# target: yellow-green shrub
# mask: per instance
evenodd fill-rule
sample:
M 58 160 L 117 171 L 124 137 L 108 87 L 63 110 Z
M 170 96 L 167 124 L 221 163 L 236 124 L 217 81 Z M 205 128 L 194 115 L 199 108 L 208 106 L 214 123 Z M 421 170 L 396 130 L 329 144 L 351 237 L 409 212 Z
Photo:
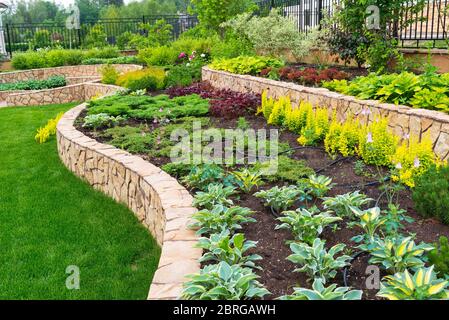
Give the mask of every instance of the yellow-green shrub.
M 313 145 L 323 140 L 329 129 L 329 116 L 327 108 L 317 108 L 314 112 L 311 107 L 307 107 L 306 112 L 306 124 L 301 130 L 301 134 L 298 139 L 298 143 L 302 145 Z
M 165 78 L 166 74 L 164 68 L 151 67 L 150 68 L 128 72 L 121 75 L 117 78 L 116 84 L 123 87 L 130 89 L 131 91 L 142 90 L 140 89 L 158 90 L 163 89 L 165 85 Z
M 345 122 L 341 123 L 336 119 L 336 115 L 334 114 L 332 121 L 329 127 L 329 130 L 325 137 L 324 142 L 325 149 L 331 156 L 335 156 L 337 153 L 341 153 L 345 157 L 351 156 L 356 154 L 361 128 L 360 122 L 352 116 L 349 116 Z
M 398 181 L 412 188 L 415 186 L 415 179 L 426 171 L 427 171 L 429 167 L 437 161 L 436 157 L 433 151 L 431 139 L 427 136 L 425 136 L 420 143 L 416 137 L 410 137 L 409 141 L 404 141 L 397 149 L 394 155 L 391 156 L 391 162 L 395 167 L 394 173 L 392 176 L 393 181 Z
M 37 132 L 35 136 L 35 140 L 39 143 L 41 144 L 47 142 L 50 137 L 51 136 L 56 134 L 56 128 L 57 124 L 63 115 L 62 111 L 53 119 L 48 120 L 47 124 L 43 127 L 37 129 Z
M 258 109 L 257 112 L 257 114 L 263 114 L 263 115 L 267 121 L 268 121 L 273 109 L 275 101 L 274 100 L 272 97 L 268 97 L 267 91 L 263 91 L 261 98 L 261 105 Z
M 382 166 L 389 166 L 391 163 L 391 156 L 395 153 L 399 139 L 392 133 L 388 129 L 388 118 L 378 118 L 367 126 L 362 128 L 359 135 L 359 140 L 358 153 L 367 164 Z
M 285 119 L 286 119 L 286 115 L 292 108 L 291 102 L 289 97 L 281 97 L 276 101 L 274 102 L 272 110 L 270 115 L 268 119 L 268 124 L 278 125 L 280 126 L 284 125 Z
M 305 127 L 307 123 L 307 116 L 313 109 L 312 105 L 307 102 L 301 101 L 298 107 L 290 110 L 286 113 L 285 120 L 285 125 L 289 130 L 298 134 L 301 134 L 301 129 Z
M 100 70 L 102 77 L 101 82 L 105 84 L 115 84 L 117 81 L 118 76 L 119 78 L 119 72 L 114 68 L 115 67 L 109 64 L 108 64 L 103 66 L 102 66 Z

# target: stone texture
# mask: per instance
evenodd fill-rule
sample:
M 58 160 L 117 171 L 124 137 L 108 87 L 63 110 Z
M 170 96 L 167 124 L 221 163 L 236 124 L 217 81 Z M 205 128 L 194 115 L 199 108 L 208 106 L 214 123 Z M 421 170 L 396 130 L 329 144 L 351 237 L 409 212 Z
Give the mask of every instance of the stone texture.
M 209 82 L 215 87 L 222 89 L 231 89 L 240 92 L 252 92 L 261 94 L 266 89 L 268 95 L 277 98 L 283 95 L 289 95 L 293 104 L 298 104 L 300 100 L 306 100 L 314 106 L 327 107 L 331 116 L 335 109 L 338 121 L 344 121 L 349 114 L 358 115 L 362 123 L 370 122 L 378 116 L 388 117 L 391 130 L 401 138 L 408 133 L 421 139 L 423 135 L 428 135 L 432 140 L 434 147 L 434 152 L 443 160 L 449 159 L 449 143 L 448 139 L 449 129 L 449 114 L 432 110 L 414 109 L 409 107 L 383 103 L 371 100 L 359 100 L 353 97 L 341 95 L 322 88 L 311 88 L 291 83 L 283 82 L 252 76 L 232 74 L 203 67 L 202 72 L 202 79 Z M 362 116 L 360 111 L 370 109 L 370 116 Z
M 187 281 L 186 275 L 200 272 L 200 266 L 198 260 L 202 254 L 202 250 L 194 247 L 199 237 L 188 227 L 192 216 L 198 209 L 192 207 L 192 198 L 188 191 L 184 188 L 173 178 L 159 168 L 138 157 L 108 145 L 96 142 L 75 129 L 73 125 L 74 121 L 86 106 L 82 104 L 65 113 L 57 126 L 57 146 L 59 155 L 63 163 L 74 173 L 85 180 L 96 189 L 125 204 L 133 211 L 141 223 L 146 226 L 162 248 L 159 264 L 149 291 L 148 299 L 177 299 L 181 295 L 183 283 Z M 90 83 L 85 85 L 89 95 L 96 95 L 100 91 L 103 95 L 113 92 L 114 87 Z

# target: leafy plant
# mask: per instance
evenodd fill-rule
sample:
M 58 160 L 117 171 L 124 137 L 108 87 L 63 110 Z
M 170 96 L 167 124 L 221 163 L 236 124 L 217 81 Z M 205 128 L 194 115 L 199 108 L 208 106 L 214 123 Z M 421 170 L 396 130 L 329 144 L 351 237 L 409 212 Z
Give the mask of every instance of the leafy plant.
M 268 190 L 259 191 L 253 195 L 257 197 L 265 200 L 265 206 L 269 206 L 272 210 L 278 213 L 286 210 L 292 206 L 299 199 L 299 195 L 303 192 L 298 187 L 294 186 L 290 186 L 280 187 L 276 186 Z
M 423 259 L 423 254 L 435 248 L 431 245 L 424 243 L 417 245 L 411 236 L 404 238 L 400 237 L 395 238 L 377 239 L 374 244 L 374 246 L 370 253 L 372 257 L 369 261 L 369 263 L 376 264 L 381 264 L 385 269 L 394 274 L 394 273 L 403 272 L 408 269 L 415 269 L 423 267 L 425 263 Z
M 141 90 L 139 89 L 156 90 L 163 89 L 165 85 L 165 70 L 161 68 L 153 67 L 145 69 L 130 71 L 119 76 L 116 81 L 117 85 L 124 87 L 132 91 Z
M 118 116 L 114 117 L 109 115 L 105 113 L 101 113 L 97 114 L 87 115 L 84 119 L 83 127 L 87 128 L 91 128 L 95 130 L 99 128 L 103 128 L 112 127 L 124 121 L 125 119 L 124 117 Z
M 449 165 L 444 165 L 440 166 L 432 165 L 428 170 L 421 175 L 417 177 L 415 181 L 416 185 L 413 191 L 412 197 L 417 211 L 422 215 L 426 217 L 436 217 L 442 220 L 445 224 L 449 224 Z
M 217 59 L 212 62 L 209 67 L 216 70 L 221 70 L 233 73 L 240 74 L 246 74 L 255 75 L 259 74 L 262 70 L 266 68 L 271 67 L 277 68 L 282 66 L 283 62 L 274 58 L 259 56 L 239 56 L 239 57 L 227 59 Z
M 260 96 L 255 94 L 247 93 L 241 93 L 229 90 L 219 90 L 221 91 L 216 91 L 210 96 L 209 107 L 210 114 L 218 118 L 235 119 L 242 116 L 253 114 L 260 103 Z
M 207 233 L 208 234 L 220 233 L 227 230 L 232 233 L 233 231 L 241 229 L 241 224 L 246 223 L 255 222 L 254 218 L 250 217 L 253 213 L 249 208 L 233 207 L 228 208 L 221 205 L 215 205 L 212 210 L 202 210 L 194 214 L 192 218 L 197 221 L 190 225 L 193 229 L 198 229 L 197 234 L 200 235 Z
M 387 219 L 381 216 L 381 211 L 379 207 L 375 207 L 370 209 L 364 210 L 358 209 L 360 208 L 351 207 L 351 209 L 356 216 L 360 219 L 358 222 L 354 222 L 349 225 L 359 227 L 364 230 L 365 234 L 356 236 L 350 239 L 358 243 L 363 242 L 363 244 L 359 247 L 363 250 L 367 250 L 372 247 L 376 239 L 376 232 L 386 223 Z
M 329 126 L 329 129 L 325 136 L 324 141 L 325 150 L 333 157 L 334 157 L 339 153 L 346 157 L 355 155 L 357 152 L 357 147 L 359 142 L 359 138 L 361 129 L 361 125 L 359 121 L 352 116 L 348 116 L 345 122 L 341 123 L 336 119 L 336 115 L 334 114 L 332 121 Z
M 310 191 L 311 194 L 316 197 L 319 198 L 323 197 L 328 191 L 332 189 L 333 186 L 332 179 L 328 177 L 322 175 L 316 176 L 318 175 L 311 175 L 308 179 L 304 181 L 308 187 Z
M 435 271 L 441 276 L 447 278 L 449 274 L 449 243 L 447 237 L 441 236 L 438 242 L 433 250 L 428 253 L 428 258 L 430 265 L 435 265 Z
M 397 235 L 399 232 L 399 230 L 404 228 L 403 222 L 411 223 L 414 222 L 414 219 L 406 215 L 406 211 L 402 209 L 397 205 L 390 203 L 387 209 L 382 211 L 386 218 L 386 221 L 383 228 L 387 234 L 392 235 Z
M 235 188 L 231 186 L 224 187 L 223 185 L 219 184 L 209 184 L 207 187 L 207 192 L 200 191 L 195 194 L 194 199 L 192 204 L 193 206 L 208 209 L 210 210 L 216 205 L 232 206 L 234 202 L 228 198 L 235 193 Z
M 310 244 L 312 244 L 317 237 L 322 233 L 325 227 L 342 220 L 341 218 L 332 216 L 327 212 L 320 213 L 316 207 L 309 210 L 301 208 L 294 211 L 287 211 L 282 214 L 285 216 L 277 218 L 282 224 L 276 226 L 276 230 L 281 229 L 285 229 L 290 230 L 295 239 L 296 240 Z
M 293 253 L 287 259 L 296 264 L 300 265 L 300 268 L 294 270 L 297 272 L 305 272 L 313 279 L 320 279 L 324 285 L 327 281 L 334 278 L 339 270 L 348 265 L 351 258 L 352 257 L 345 255 L 334 257 L 345 249 L 345 244 L 339 244 L 334 246 L 328 250 L 325 249 L 325 241 L 318 238 L 316 238 L 311 246 L 305 243 L 291 243 L 290 248 Z
M 282 296 L 278 299 L 283 300 L 361 300 L 362 294 L 363 292 L 360 290 L 351 290 L 347 287 L 337 287 L 337 284 L 333 284 L 325 288 L 322 279 L 315 279 L 313 283 L 312 289 L 300 288 L 294 288 L 294 294 Z
M 208 238 L 203 237 L 198 240 L 197 247 L 207 250 L 200 259 L 200 262 L 216 261 L 220 262 L 223 261 L 231 265 L 239 265 L 243 267 L 260 268 L 256 266 L 255 262 L 262 259 L 262 256 L 256 254 L 246 255 L 247 251 L 256 247 L 257 242 L 253 241 L 245 240 L 245 236 L 241 233 L 235 234 L 231 237 L 228 231 L 224 231 L 219 234 L 213 234 Z
M 250 193 L 253 188 L 258 188 L 263 182 L 261 176 L 262 176 L 262 172 L 258 171 L 254 171 L 246 168 L 240 171 L 236 171 L 232 172 L 232 174 L 236 180 L 237 183 L 240 189 L 245 193 Z
M 38 129 L 37 128 L 37 132 L 35 136 L 35 140 L 40 144 L 45 143 L 52 136 L 56 134 L 56 128 L 57 124 L 62 117 L 64 113 L 59 113 L 55 118 L 48 120 L 45 126 Z
M 449 299 L 449 291 L 446 289 L 448 285 L 448 281 L 442 280 L 437 277 L 434 271 L 434 266 L 431 267 L 418 269 L 412 276 L 407 269 L 403 273 L 398 273 L 393 276 L 386 276 L 381 283 L 381 288 L 377 295 L 377 296 L 389 299 L 390 300 L 432 300 Z
M 350 192 L 342 195 L 338 195 L 335 197 L 327 197 L 323 198 L 323 205 L 325 209 L 334 211 L 337 216 L 350 218 L 352 220 L 354 217 L 351 208 L 352 207 L 360 208 L 365 205 L 370 203 L 374 199 L 369 198 L 365 195 L 360 193 L 360 191 L 356 191 L 354 192 Z
M 119 73 L 115 68 L 115 67 L 109 64 L 105 64 L 100 70 L 100 72 L 102 76 L 101 82 L 105 84 L 108 84 L 115 85 L 116 82 L 118 77 L 119 77 Z
M 271 181 L 284 181 L 296 183 L 303 181 L 304 177 L 314 174 L 314 170 L 308 166 L 306 160 L 296 160 L 284 155 L 278 155 L 277 170 L 273 175 L 268 175 L 266 178 Z
M 227 182 L 224 170 L 220 166 L 212 164 L 205 164 L 201 166 L 197 166 L 193 167 L 188 175 L 182 179 L 182 182 L 186 184 L 189 188 L 196 188 L 200 190 L 207 190 L 209 184 L 218 183 L 222 182 L 227 187 L 231 185 L 227 179 Z
M 66 80 L 64 76 L 52 76 L 44 80 L 35 79 L 25 80 L 9 83 L 0 83 L 0 91 L 15 90 L 34 90 L 49 89 L 54 88 L 61 87 L 66 85 Z

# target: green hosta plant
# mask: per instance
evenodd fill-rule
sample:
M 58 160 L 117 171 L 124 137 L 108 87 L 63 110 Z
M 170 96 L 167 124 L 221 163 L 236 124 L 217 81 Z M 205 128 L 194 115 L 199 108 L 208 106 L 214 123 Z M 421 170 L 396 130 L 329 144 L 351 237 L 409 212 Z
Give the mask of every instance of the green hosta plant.
M 228 230 L 226 230 L 219 234 L 213 234 L 208 238 L 200 238 L 197 246 L 208 251 L 200 258 L 200 262 L 215 261 L 223 261 L 231 265 L 240 265 L 246 267 L 257 268 L 254 262 L 263 258 L 259 255 L 255 254 L 249 255 L 244 255 L 248 250 L 256 247 L 257 242 L 253 241 L 245 240 L 245 236 L 242 234 L 236 234 L 231 237 Z
M 211 209 L 216 205 L 233 206 L 233 201 L 228 198 L 235 193 L 235 188 L 231 186 L 226 187 L 220 184 L 210 184 L 207 188 L 207 192 L 200 191 L 195 194 L 193 202 L 193 206 L 198 208 Z
M 261 298 L 270 293 L 256 280 L 260 277 L 254 273 L 251 268 L 244 268 L 238 265 L 230 265 L 224 261 L 214 265 L 209 265 L 203 268 L 198 275 L 189 275 L 190 280 L 184 286 L 182 298 L 192 300 L 231 300 L 256 299 Z
M 265 205 L 271 207 L 272 210 L 278 213 L 286 210 L 292 206 L 296 202 L 303 191 L 298 188 L 299 187 L 294 186 L 290 186 L 280 187 L 276 186 L 268 190 L 260 191 L 254 194 L 256 197 L 261 198 L 265 200 Z
M 82 126 L 86 128 L 91 128 L 95 130 L 99 128 L 106 127 L 112 127 L 124 121 L 127 118 L 120 116 L 111 116 L 105 113 L 100 113 L 98 114 L 88 115 L 84 118 L 84 122 Z
M 244 169 L 240 171 L 235 171 L 232 173 L 236 180 L 241 190 L 245 193 L 250 193 L 253 188 L 255 187 L 257 188 L 263 183 L 262 178 L 262 172 L 258 171 L 253 171 L 248 169 Z
M 381 283 L 381 288 L 377 295 L 377 296 L 389 299 L 390 300 L 438 300 L 443 299 L 445 300 L 449 298 L 449 292 L 447 289 L 449 282 L 445 280 L 439 279 L 434 271 L 434 266 L 427 268 L 419 268 L 412 276 L 407 269 L 403 273 L 398 273 L 393 276 L 386 276 Z
M 325 241 L 318 238 L 316 238 L 311 246 L 305 243 L 291 243 L 290 248 L 293 253 L 287 259 L 296 264 L 300 265 L 300 268 L 295 269 L 295 272 L 305 272 L 312 278 L 317 279 L 321 279 L 322 283 L 326 283 L 326 281 L 335 277 L 338 271 L 348 265 L 351 257 L 347 255 L 341 255 L 337 257 L 335 256 L 344 250 L 346 246 L 343 244 L 339 244 L 334 246 L 327 251 L 325 248 Z
M 257 221 L 250 216 L 254 213 L 249 209 L 235 206 L 235 207 L 228 208 L 222 205 L 215 205 L 212 210 L 202 210 L 194 214 L 192 218 L 197 221 L 190 225 L 193 229 L 198 229 L 197 233 L 198 235 L 207 234 L 220 233 L 227 230 L 231 232 L 242 228 L 240 224 Z
M 327 197 L 323 198 L 323 204 L 324 208 L 328 210 L 332 210 L 337 216 L 342 217 L 347 217 L 353 220 L 354 216 L 353 211 L 352 213 L 351 207 L 359 208 L 373 201 L 373 199 L 369 198 L 365 195 L 358 191 L 342 194 L 335 197 Z
M 296 240 L 312 244 L 315 239 L 321 234 L 325 227 L 343 219 L 331 216 L 328 212 L 319 213 L 318 209 L 316 207 L 309 210 L 300 208 L 295 211 L 290 211 L 284 212 L 284 216 L 277 219 L 282 223 L 276 226 L 276 230 L 281 229 L 286 229 L 291 231 Z
M 431 245 L 423 243 L 416 245 L 412 237 L 407 237 L 405 238 L 393 238 L 379 239 L 374 242 L 374 247 L 370 252 L 372 258 L 368 261 L 373 264 L 381 264 L 385 269 L 394 274 L 395 273 L 402 272 L 408 269 L 420 268 L 424 266 L 423 255 L 426 252 L 430 251 L 435 248 Z
M 329 287 L 325 287 L 321 279 L 315 279 L 313 284 L 312 289 L 300 288 L 294 288 L 294 294 L 282 296 L 278 299 L 283 300 L 361 300 L 362 294 L 362 290 L 351 290 L 347 287 L 339 287 L 335 284 L 330 285 Z
M 350 207 L 353 212 L 360 220 L 349 225 L 353 226 L 357 226 L 364 230 L 365 234 L 357 236 L 352 238 L 352 240 L 358 243 L 364 242 L 360 247 L 363 250 L 368 250 L 373 244 L 375 242 L 377 230 L 383 225 L 384 225 L 387 220 L 386 218 L 381 216 L 380 208 L 376 207 L 366 210 L 362 210 L 358 208 Z
M 316 176 L 318 175 L 311 175 L 307 181 L 307 183 L 310 189 L 310 193 L 314 196 L 318 198 L 323 197 L 333 186 L 332 179 L 328 177 L 322 175 Z
M 199 190 L 206 191 L 210 183 L 221 183 L 225 186 L 232 186 L 232 180 L 226 175 L 224 171 L 220 166 L 213 164 L 203 164 L 205 165 L 197 166 L 193 167 L 188 175 L 182 179 L 182 182 L 191 188 L 195 188 Z

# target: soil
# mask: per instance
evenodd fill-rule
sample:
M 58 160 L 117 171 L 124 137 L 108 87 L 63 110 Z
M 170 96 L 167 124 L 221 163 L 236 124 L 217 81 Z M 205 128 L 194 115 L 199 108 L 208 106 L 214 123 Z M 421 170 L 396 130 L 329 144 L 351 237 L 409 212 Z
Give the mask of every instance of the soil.
M 270 299 L 292 293 L 294 287 L 310 287 L 311 283 L 307 281 L 307 276 L 302 273 L 293 272 L 295 265 L 286 259 L 291 253 L 286 241 L 293 239 L 289 231 L 283 230 L 275 230 L 275 226 L 278 224 L 276 218 L 268 208 L 264 207 L 262 201 L 252 195 L 241 195 L 234 201 L 240 206 L 251 208 L 254 212 L 257 222 L 245 225 L 243 231 L 247 239 L 258 241 L 258 246 L 252 251 L 264 257 L 258 264 L 264 269 L 256 272 L 260 275 L 260 281 L 272 294 L 265 299 Z M 381 193 L 377 185 L 372 183 L 378 181 L 379 174 L 376 168 L 367 167 L 365 175 L 357 175 L 355 169 L 356 158 L 346 158 L 339 162 L 330 166 L 335 160 L 329 157 L 322 147 L 316 148 L 302 148 L 295 150 L 291 157 L 298 160 L 304 159 L 309 166 L 323 175 L 331 177 L 336 185 L 326 196 L 334 196 L 352 191 L 359 190 L 371 198 L 378 199 Z M 449 227 L 434 219 L 425 219 L 418 214 L 414 208 L 410 190 L 405 190 L 399 193 L 398 200 L 401 208 L 406 210 L 415 221 L 410 224 L 405 223 L 405 228 L 402 232 L 416 234 L 416 242 L 436 242 L 440 236 L 449 237 Z M 347 284 L 353 288 L 363 290 L 363 299 L 379 299 L 375 297 L 377 290 L 368 290 L 365 285 L 369 256 L 364 253 L 354 260 L 348 269 Z M 353 248 L 357 245 L 350 240 L 353 236 L 360 234 L 360 230 L 347 228 L 346 223 L 342 222 L 338 231 L 326 229 L 320 237 L 326 241 L 327 248 L 339 243 L 345 243 L 349 248 Z M 238 120 L 230 120 L 211 118 L 211 126 L 221 128 L 235 128 Z M 271 128 L 262 117 L 249 116 L 245 117 L 251 128 Z M 281 131 L 280 142 L 287 142 L 293 147 L 297 146 L 297 135 L 286 131 Z M 144 154 L 140 154 L 143 158 L 158 166 L 168 163 L 170 159 L 162 158 L 150 158 Z M 344 286 L 343 270 L 341 270 L 333 281 L 340 286 Z M 98 138 L 98 134 L 85 129 L 77 124 L 77 128 L 92 138 Z M 285 183 L 267 183 L 259 189 L 268 189 L 276 185 L 281 185 Z M 127 125 L 137 125 L 142 123 L 134 120 L 128 120 Z M 382 208 L 386 208 L 386 202 L 384 198 L 379 204 Z M 358 249 L 353 249 L 351 254 L 356 254 Z M 106 143 L 108 142 L 100 139 L 98 140 Z M 381 276 L 386 274 L 381 272 Z
M 366 68 L 362 68 L 351 66 L 336 65 L 332 65 L 330 66 L 326 66 L 327 69 L 327 67 L 337 69 L 337 70 L 346 72 L 349 76 L 349 80 L 359 76 L 365 76 L 369 74 L 369 72 Z M 290 65 L 292 66 L 300 68 L 310 68 L 321 69 L 324 67 L 317 64 L 298 63 Z

